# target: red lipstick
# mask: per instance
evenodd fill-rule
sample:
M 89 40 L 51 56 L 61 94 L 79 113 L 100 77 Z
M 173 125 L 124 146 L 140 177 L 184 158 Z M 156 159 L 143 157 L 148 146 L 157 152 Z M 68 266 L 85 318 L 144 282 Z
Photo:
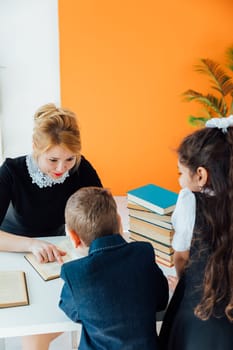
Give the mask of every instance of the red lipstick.
M 62 176 L 64 174 L 62 173 L 54 173 L 55 176 L 58 177 Z

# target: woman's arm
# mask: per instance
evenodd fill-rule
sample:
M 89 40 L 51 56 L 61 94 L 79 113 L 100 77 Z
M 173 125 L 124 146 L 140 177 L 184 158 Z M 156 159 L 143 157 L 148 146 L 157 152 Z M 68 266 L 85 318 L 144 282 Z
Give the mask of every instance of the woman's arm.
M 34 238 L 26 237 L 8 233 L 0 230 L 0 251 L 23 252 L 32 252 L 36 257 L 38 261 L 43 263 L 55 261 L 57 260 L 60 264 L 63 262 L 62 258 L 66 253 L 60 250 L 54 245 L 48 242 Z

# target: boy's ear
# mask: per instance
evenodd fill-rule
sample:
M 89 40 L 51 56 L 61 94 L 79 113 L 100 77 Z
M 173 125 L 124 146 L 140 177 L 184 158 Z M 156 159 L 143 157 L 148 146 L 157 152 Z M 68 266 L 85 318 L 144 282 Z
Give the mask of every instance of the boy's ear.
M 201 187 L 205 186 L 207 182 L 208 178 L 208 170 L 207 172 L 206 168 L 202 167 L 198 167 L 197 170 L 197 177 L 198 185 Z
M 117 217 L 119 229 L 119 232 L 122 236 L 123 232 L 123 229 L 121 217 L 118 213 L 117 216 Z
M 79 235 L 73 230 L 69 230 L 68 228 L 68 232 L 71 239 L 74 244 L 75 248 L 77 248 L 81 243 L 81 241 Z

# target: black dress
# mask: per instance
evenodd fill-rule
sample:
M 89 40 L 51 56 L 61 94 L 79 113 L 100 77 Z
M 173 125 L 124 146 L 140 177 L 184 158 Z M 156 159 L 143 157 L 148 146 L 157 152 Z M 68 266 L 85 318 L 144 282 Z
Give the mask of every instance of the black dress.
M 67 177 L 63 183 L 41 188 L 37 184 L 33 183 L 28 171 L 26 164 L 26 157 L 22 156 L 13 159 L 7 158 L 0 168 L 0 229 L 7 232 L 24 236 L 37 237 L 43 237 L 59 235 L 65 235 L 65 224 L 64 211 L 67 200 L 74 192 L 83 187 L 90 186 L 97 186 L 101 188 L 102 184 L 96 171 L 83 155 L 79 167 L 74 166 L 69 172 L 69 177 Z
M 160 342 L 161 350 L 233 350 L 233 324 L 224 315 L 224 304 L 215 311 L 216 317 L 211 317 L 205 321 L 201 320 L 195 316 L 194 311 L 195 306 L 200 302 L 202 294 L 202 285 L 204 276 L 204 272 L 208 257 L 210 253 L 210 249 L 207 241 L 204 248 L 200 249 L 198 237 L 197 233 L 194 233 L 192 244 L 190 251 L 190 263 L 179 282 L 166 312 L 160 334 Z

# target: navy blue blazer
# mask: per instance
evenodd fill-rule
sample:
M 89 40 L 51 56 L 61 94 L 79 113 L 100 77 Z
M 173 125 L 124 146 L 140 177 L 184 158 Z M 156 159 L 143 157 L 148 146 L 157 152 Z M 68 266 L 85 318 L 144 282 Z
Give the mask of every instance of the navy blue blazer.
M 88 256 L 66 263 L 62 266 L 61 273 L 64 282 L 59 307 L 75 322 L 82 322 L 82 331 L 79 349 L 84 350 L 154 350 L 158 349 L 156 327 L 156 312 L 164 309 L 168 301 L 168 285 L 167 280 L 156 263 L 153 247 L 147 242 L 137 242 L 127 243 L 119 233 L 99 238 L 92 242 Z

